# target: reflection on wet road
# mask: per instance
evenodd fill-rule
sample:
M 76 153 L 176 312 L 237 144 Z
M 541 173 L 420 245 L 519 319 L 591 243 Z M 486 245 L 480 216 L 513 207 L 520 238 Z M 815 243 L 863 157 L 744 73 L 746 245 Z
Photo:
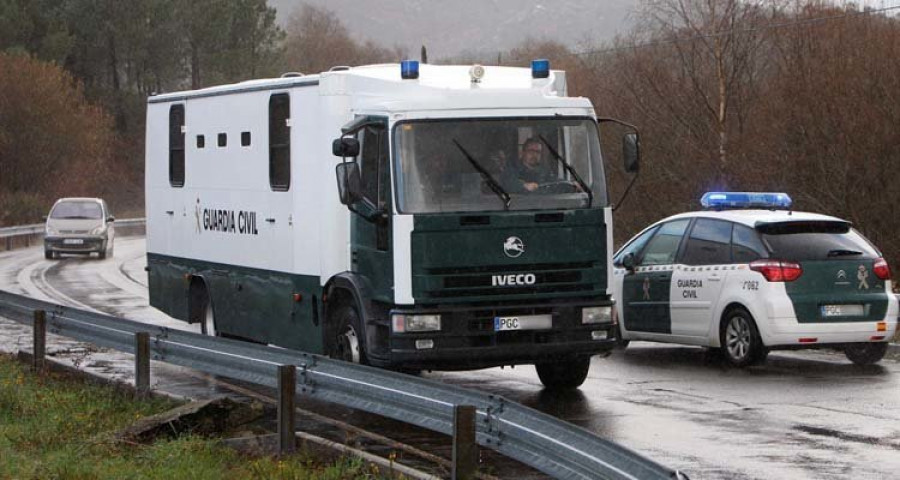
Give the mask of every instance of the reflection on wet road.
M 554 393 L 543 390 L 532 367 L 500 368 L 469 372 L 431 372 L 424 375 L 450 383 L 497 394 L 569 421 L 647 455 L 668 466 L 689 472 L 691 478 L 754 479 L 789 478 L 900 478 L 900 362 L 890 358 L 873 367 L 855 367 L 841 354 L 819 351 L 772 353 L 765 365 L 744 370 L 726 368 L 704 349 L 633 342 L 627 350 L 614 352 L 609 358 L 595 358 L 588 381 L 578 392 Z M 143 238 L 119 238 L 116 247 L 116 258 L 104 261 L 74 257 L 58 262 L 44 260 L 41 249 L 32 249 L 0 253 L 0 289 L 77 306 L 86 306 L 107 313 L 184 329 L 198 330 L 147 307 Z M 18 327 L 0 323 L 0 350 L 13 350 L 27 341 Z

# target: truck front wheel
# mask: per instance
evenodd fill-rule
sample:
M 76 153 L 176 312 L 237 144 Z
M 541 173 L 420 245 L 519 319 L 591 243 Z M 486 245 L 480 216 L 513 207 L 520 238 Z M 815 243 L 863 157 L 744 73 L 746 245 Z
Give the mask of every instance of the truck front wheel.
M 573 389 L 582 385 L 586 378 L 590 367 L 590 357 L 586 356 L 564 361 L 540 363 L 534 364 L 540 380 L 545 387 L 551 389 Z
M 338 327 L 336 331 L 337 335 L 333 340 L 333 344 L 331 350 L 331 357 L 353 363 L 363 364 L 367 363 L 366 359 L 363 332 L 359 315 L 357 309 L 351 305 L 345 305 L 338 310 L 333 319 Z

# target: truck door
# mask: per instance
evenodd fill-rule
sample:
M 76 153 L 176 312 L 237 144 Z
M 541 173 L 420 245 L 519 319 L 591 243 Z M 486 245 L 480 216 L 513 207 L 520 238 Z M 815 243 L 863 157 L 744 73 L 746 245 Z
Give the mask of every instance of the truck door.
M 630 331 L 658 333 L 671 333 L 670 296 L 670 289 L 675 259 L 684 234 L 691 219 L 682 219 L 663 224 L 649 241 L 636 263 L 635 272 L 625 276 L 623 286 L 623 297 L 625 316 L 625 328 Z
M 687 238 L 684 250 L 673 274 L 671 306 L 672 324 L 672 334 L 706 338 L 710 328 L 710 324 L 728 274 L 727 265 L 732 263 L 731 248 L 732 222 L 701 218 L 695 221 Z
M 376 207 L 379 214 L 371 220 L 359 215 L 352 216 L 351 234 L 353 270 L 370 280 L 373 291 L 373 299 L 388 302 L 393 302 L 393 263 L 391 243 L 391 225 L 392 203 L 389 158 L 387 119 L 368 125 L 359 132 L 358 137 L 361 146 L 359 159 L 361 175 L 361 184 L 363 195 Z

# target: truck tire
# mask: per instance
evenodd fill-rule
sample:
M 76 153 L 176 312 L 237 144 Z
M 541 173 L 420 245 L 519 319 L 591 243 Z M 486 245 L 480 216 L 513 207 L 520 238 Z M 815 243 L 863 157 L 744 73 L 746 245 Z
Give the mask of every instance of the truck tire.
M 54 258 L 55 256 L 53 251 L 49 250 L 45 250 L 45 259 L 50 260 Z
M 589 371 L 591 358 L 588 355 L 570 360 L 554 362 L 539 363 L 535 364 L 538 376 L 544 386 L 549 389 L 555 389 L 560 390 L 577 388 L 583 384 Z
M 762 341 L 752 316 L 747 310 L 741 307 L 736 307 L 727 311 L 722 320 L 720 328 L 721 353 L 726 362 L 733 366 L 740 368 L 761 363 L 765 360 L 768 353 Z
M 332 341 L 333 343 L 329 350 L 332 358 L 346 361 L 352 363 L 367 364 L 367 359 L 365 351 L 365 343 L 364 332 L 361 328 L 361 321 L 358 311 L 354 305 L 347 304 L 340 307 L 336 312 L 332 320 L 337 327 L 335 331 L 336 335 Z
M 888 344 L 887 342 L 867 342 L 865 343 L 855 343 L 847 345 L 844 350 L 846 357 L 852 362 L 857 365 L 871 365 L 880 361 L 886 355 Z

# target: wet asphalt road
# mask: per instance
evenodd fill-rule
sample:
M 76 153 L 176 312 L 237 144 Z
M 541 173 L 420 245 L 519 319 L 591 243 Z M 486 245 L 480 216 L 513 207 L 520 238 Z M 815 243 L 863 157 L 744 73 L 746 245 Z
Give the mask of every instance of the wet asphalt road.
M 450 383 L 491 392 L 570 421 L 649 456 L 666 465 L 687 472 L 692 478 L 733 479 L 809 478 L 900 479 L 900 360 L 893 358 L 871 367 L 854 367 L 843 355 L 825 351 L 773 352 L 765 365 L 744 370 L 727 369 L 702 349 L 635 342 L 627 350 L 614 352 L 609 358 L 595 358 L 588 380 L 580 390 L 557 395 L 543 390 L 532 367 L 525 367 L 449 373 L 433 372 L 425 375 Z M 102 261 L 69 256 L 60 261 L 46 261 L 38 248 L 0 253 L 0 289 L 137 320 L 197 331 L 197 327 L 174 320 L 147 306 L 143 238 L 118 238 L 115 258 Z M 28 345 L 30 330 L 0 322 L 0 350 L 13 351 Z M 185 374 L 180 369 L 157 367 L 155 388 L 178 386 Z M 130 357 L 84 352 L 95 367 L 129 362 Z M 65 341 L 53 347 L 65 350 Z

